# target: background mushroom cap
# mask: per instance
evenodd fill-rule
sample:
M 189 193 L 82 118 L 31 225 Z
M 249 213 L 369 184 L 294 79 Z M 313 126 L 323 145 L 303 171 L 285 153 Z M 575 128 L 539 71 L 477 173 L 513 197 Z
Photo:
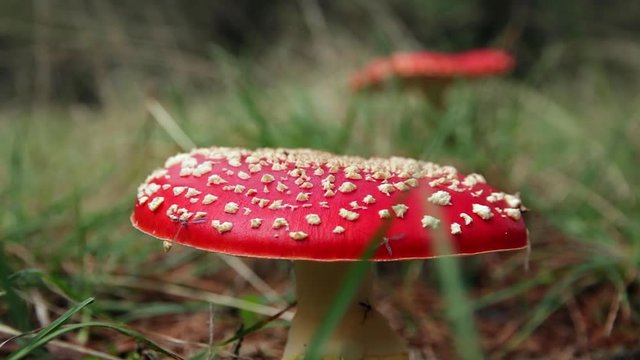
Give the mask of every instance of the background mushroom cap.
M 396 77 L 403 79 L 444 79 L 468 77 L 472 78 L 502 74 L 506 73 L 512 70 L 515 64 L 513 57 L 505 51 L 497 49 L 477 49 L 460 53 L 422 52 L 397 53 L 388 58 L 376 59 L 352 77 L 350 84 L 351 88 L 355 91 L 379 85 L 389 78 Z
M 452 167 L 404 158 L 365 158 L 335 155 L 325 152 L 303 149 L 260 149 L 253 151 L 235 148 L 208 148 L 170 157 L 164 167 L 153 172 L 139 188 L 131 221 L 136 228 L 158 238 L 201 249 L 235 255 L 267 258 L 330 261 L 358 260 L 372 240 L 376 248 L 371 260 L 425 259 L 439 256 L 434 246 L 436 239 L 449 239 L 454 254 L 463 255 L 525 248 L 527 244 L 526 228 L 520 212 L 521 204 L 517 196 L 499 192 L 486 184 L 482 176 L 475 174 L 465 176 Z M 384 229 L 384 239 L 379 236 Z

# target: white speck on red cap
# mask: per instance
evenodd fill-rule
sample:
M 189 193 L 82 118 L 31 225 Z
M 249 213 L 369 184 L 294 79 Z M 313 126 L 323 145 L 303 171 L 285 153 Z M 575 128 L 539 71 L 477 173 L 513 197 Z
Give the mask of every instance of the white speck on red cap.
M 307 214 L 305 217 L 306 220 L 308 224 L 313 225 L 319 225 L 321 224 L 321 220 L 319 215 L 317 214 Z
M 494 192 L 487 196 L 486 199 L 488 202 L 493 203 L 504 200 L 505 194 L 504 192 Z
M 392 184 L 385 183 L 378 186 L 378 190 L 388 196 L 390 196 L 390 192 L 391 193 L 397 190 L 396 189 Z
M 286 219 L 279 217 L 281 218 L 276 218 L 273 223 L 272 226 L 273 229 L 279 229 L 283 227 L 288 227 L 289 225 Z
M 447 191 L 441 190 L 432 194 L 427 200 L 431 203 L 438 205 L 446 206 L 447 205 L 451 205 L 451 196 Z
M 522 202 L 518 195 L 505 194 L 505 195 L 504 199 L 508 206 L 512 208 L 520 208 L 522 204 Z
M 296 231 L 292 232 L 289 232 L 289 235 L 292 239 L 297 240 L 302 240 L 308 237 L 308 236 L 309 235 L 302 231 Z
M 347 182 L 342 183 L 338 190 L 339 191 L 343 193 L 349 193 L 354 191 L 358 188 L 357 187 L 354 183 L 350 182 L 347 181 Z
M 425 215 L 421 220 L 422 227 L 425 228 L 437 229 L 440 223 L 440 220 L 434 217 L 429 215 Z
M 224 207 L 224 212 L 226 213 L 233 214 L 237 213 L 237 212 L 239 209 L 240 208 L 238 204 L 234 202 L 228 202 Z
M 519 209 L 513 208 L 505 208 L 504 211 L 507 215 L 509 217 L 513 219 L 514 220 L 520 220 L 521 218 L 521 212 Z
M 460 216 L 464 221 L 465 225 L 468 225 L 472 223 L 472 217 L 465 213 L 461 213 Z
M 188 198 L 196 196 L 202 193 L 201 191 L 195 189 L 190 187 L 187 191 L 185 195 L 186 198 Z
M 261 182 L 267 184 L 265 183 L 270 183 L 274 181 L 275 179 L 275 177 L 273 175 L 269 174 L 263 174 L 261 178 Z
M 474 203 L 472 206 L 472 212 L 476 214 L 481 218 L 484 220 L 488 220 L 492 218 L 493 214 L 488 206 L 483 205 Z
M 227 183 L 227 181 L 217 174 L 214 174 L 208 177 L 208 182 L 207 184 L 209 185 L 214 184 L 212 185 L 217 185 L 225 183 Z
M 155 211 L 164 201 L 164 197 L 161 197 L 159 196 L 154 198 L 148 203 L 148 207 L 151 211 Z
M 260 218 L 252 218 L 254 219 L 250 219 L 250 227 L 256 229 L 260 227 L 263 222 L 264 221 Z
M 348 209 L 341 208 L 339 211 L 339 216 L 345 219 L 350 221 L 354 221 L 358 219 L 359 218 L 359 214 L 355 212 L 347 210 Z
M 404 204 L 397 204 L 392 206 L 392 209 L 397 217 L 399 218 L 403 218 L 405 213 L 407 212 L 408 208 L 409 207 Z
M 378 211 L 378 213 L 379 217 L 383 219 L 387 219 L 391 217 L 390 211 L 387 209 L 382 209 Z
M 309 198 L 310 193 L 309 193 L 302 192 L 298 193 L 296 197 L 296 201 L 303 202 L 308 200 Z
M 218 220 L 213 220 L 211 224 L 217 231 L 221 234 L 231 231 L 234 225 L 230 222 L 222 222 Z

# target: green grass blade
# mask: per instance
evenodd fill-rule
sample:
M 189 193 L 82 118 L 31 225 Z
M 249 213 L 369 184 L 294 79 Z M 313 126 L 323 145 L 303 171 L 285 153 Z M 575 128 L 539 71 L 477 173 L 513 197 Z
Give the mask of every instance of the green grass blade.
M 47 326 L 38 332 L 38 334 L 27 343 L 15 352 L 10 355 L 6 360 L 18 360 L 23 358 L 38 348 L 42 346 L 57 336 L 50 336 L 56 333 L 56 330 L 71 317 L 93 302 L 96 299 L 90 297 L 72 307 L 62 315 Z
M 86 322 L 82 323 L 61 326 L 57 330 L 50 332 L 39 340 L 38 346 L 41 346 L 58 337 L 67 333 L 88 328 L 102 328 L 115 331 L 132 338 L 138 342 L 146 345 L 150 348 L 173 359 L 179 360 L 183 360 L 183 358 L 177 354 L 164 348 L 152 341 L 148 339 L 142 334 L 136 331 L 124 327 L 109 323 L 101 322 Z M 22 358 L 25 354 L 20 357 L 13 357 L 17 352 L 10 355 L 10 357 L 5 360 L 16 360 Z M 76 310 L 76 312 L 81 309 L 82 308 Z
M 26 237 L 25 231 L 19 225 L 27 218 L 23 204 L 23 193 L 25 174 L 25 153 L 24 149 L 28 131 L 28 122 L 21 122 L 14 132 L 14 141 L 11 147 L 7 170 L 10 175 L 7 194 L 8 202 L 6 209 L 8 217 L 13 218 L 16 225 L 16 230 L 13 235 L 12 240 L 18 242 L 23 242 Z M 4 251 L 4 243 L 0 241 L 0 285 L 6 292 L 6 296 L 9 307 L 9 317 L 12 323 L 20 330 L 24 330 L 29 328 L 29 319 L 27 306 L 23 300 L 15 293 L 9 277 L 13 270 L 11 269 Z M 2 218 L 0 215 L 0 225 L 2 225 Z
M 291 309 L 296 306 L 296 302 L 293 302 L 279 312 L 275 314 L 264 319 L 258 321 L 254 323 L 254 324 L 239 331 L 230 338 L 225 340 L 218 345 L 225 345 L 231 343 L 240 339 L 251 333 L 256 331 L 262 328 L 273 321 L 279 318 L 283 314 Z
M 250 118 L 257 126 L 259 134 L 257 139 L 260 146 L 270 147 L 275 145 L 268 119 L 265 116 L 258 106 L 254 95 L 248 85 L 241 85 L 238 91 L 239 91 L 238 95 L 241 103 Z
M 549 273 L 543 273 L 531 279 L 521 281 L 511 286 L 491 293 L 476 300 L 474 304 L 474 309 L 478 310 L 487 306 L 509 299 L 527 292 L 536 287 L 548 284 L 554 282 L 553 276 Z
M 462 103 L 461 105 L 449 109 L 441 115 L 440 123 L 437 126 L 435 130 L 431 135 L 428 142 L 426 142 L 419 156 L 420 159 L 433 159 L 439 155 L 444 150 L 446 141 L 461 124 L 468 115 L 469 110 L 467 107 L 470 105 Z
M 578 282 L 584 275 L 608 268 L 613 265 L 607 260 L 595 258 L 590 262 L 573 267 L 569 273 L 561 280 L 551 287 L 533 311 L 526 322 L 518 332 L 508 342 L 501 350 L 498 354 L 496 358 L 502 358 L 514 349 L 531 335 L 550 315 L 564 304 L 563 298 L 566 291 L 571 291 L 575 297 L 580 290 L 581 286 L 577 285 Z
M 10 275 L 9 280 L 13 283 L 23 280 L 27 280 L 32 277 L 36 277 L 49 286 L 54 288 L 58 292 L 69 299 L 78 302 L 81 298 L 80 294 L 73 289 L 61 279 L 46 272 L 39 269 L 30 268 L 17 271 Z
M 320 350 L 322 349 L 322 345 L 329 339 L 334 329 L 338 326 L 359 286 L 360 281 L 368 267 L 371 266 L 364 257 L 363 261 L 358 261 L 353 263 L 348 272 L 342 285 L 339 290 L 333 303 L 330 308 L 330 310 L 316 332 L 310 343 L 306 354 L 304 360 L 314 360 L 318 359 Z
M 445 312 L 453 330 L 453 337 L 459 359 L 471 360 L 482 359 L 482 350 L 478 338 L 475 326 L 472 306 L 470 301 L 467 296 L 463 280 L 458 257 L 451 256 L 435 260 L 437 271 L 444 297 L 447 304 Z
M 27 328 L 27 318 L 28 311 L 26 306 L 12 287 L 11 275 L 13 271 L 9 266 L 4 250 L 4 244 L 0 241 L 0 289 L 4 289 L 4 294 L 6 302 L 8 306 L 9 318 L 14 325 L 19 329 L 24 330 Z
M 349 106 L 341 127 L 339 130 L 335 143 L 330 150 L 335 151 L 339 153 L 343 153 L 348 149 L 349 143 L 352 137 L 354 132 L 353 130 L 356 124 L 358 117 L 358 109 L 360 103 L 357 98 L 354 101 L 349 103 Z
M 148 100 L 146 105 L 148 111 L 151 115 L 172 139 L 177 144 L 185 151 L 189 150 L 196 147 L 195 143 L 191 139 L 178 124 L 175 120 L 163 106 L 159 102 L 154 99 Z
M 440 227 L 434 232 L 436 252 L 442 257 L 434 260 L 441 289 L 447 305 L 445 311 L 448 321 L 452 328 L 454 343 L 459 359 L 470 360 L 477 360 L 483 358 L 482 351 L 475 326 L 473 308 L 471 301 L 468 298 L 458 257 L 455 256 L 455 252 L 451 245 L 451 240 L 448 234 Z M 435 213 L 438 214 L 437 208 Z
M 307 360 L 316 360 L 318 357 L 324 343 L 328 340 L 335 329 L 338 326 L 358 288 L 361 280 L 367 270 L 371 265 L 368 261 L 375 251 L 379 240 L 388 232 L 391 222 L 386 220 L 380 227 L 369 242 L 362 255 L 360 261 L 355 261 L 350 267 L 341 286 L 340 287 L 333 302 L 330 307 L 330 311 L 326 314 L 325 318 L 316 331 L 309 344 L 304 359 Z

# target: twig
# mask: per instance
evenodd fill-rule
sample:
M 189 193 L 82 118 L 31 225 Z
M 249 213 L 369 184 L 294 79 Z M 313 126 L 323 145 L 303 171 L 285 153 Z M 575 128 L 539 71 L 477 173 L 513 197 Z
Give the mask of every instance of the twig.
M 523 268 L 525 273 L 528 273 L 530 269 L 531 255 L 531 242 L 529 238 L 529 233 L 527 229 L 527 246 L 524 260 L 524 264 Z
M 244 338 L 244 336 L 237 336 L 237 341 L 233 348 L 232 352 L 233 354 L 236 358 L 240 356 L 240 350 L 242 346 Z M 236 335 L 243 334 L 244 332 L 244 325 L 242 322 L 236 332 Z
M 242 277 L 250 283 L 253 287 L 264 295 L 270 302 L 282 305 L 286 304 L 282 297 L 274 290 L 248 266 L 243 261 L 236 257 L 224 255 L 218 255 L 222 260 Z
M 586 323 L 585 319 L 583 315 L 579 309 L 574 297 L 573 294 L 568 293 L 565 297 L 566 299 L 566 306 L 570 317 L 574 326 L 577 344 L 583 350 L 588 353 L 589 342 L 588 339 L 588 332 Z
M 235 335 L 228 339 L 221 342 L 220 345 L 225 345 L 230 343 L 241 337 L 243 337 L 249 333 L 258 330 L 262 328 L 271 322 L 279 318 L 290 310 L 297 305 L 297 301 L 287 305 L 287 307 L 281 310 L 277 313 L 255 323 L 248 328 L 237 331 Z
M 180 127 L 174 119 L 158 101 L 154 99 L 148 99 L 146 103 L 147 110 L 151 115 L 173 140 L 185 151 L 196 147 L 195 143 L 188 136 Z
M 624 213 L 604 197 L 583 184 L 556 170 L 543 171 L 542 176 L 547 177 L 547 182 L 551 181 L 564 183 L 571 188 L 575 196 L 580 198 L 583 200 L 602 215 L 602 217 L 613 223 L 623 226 L 629 225 L 629 221 Z
M 38 322 L 41 327 L 46 327 L 51 322 L 48 311 L 46 303 L 41 293 L 37 290 L 30 291 L 30 296 L 31 300 L 34 305 L 35 312 Z
M 104 277 L 104 282 L 113 286 L 125 287 L 161 292 L 175 296 L 208 302 L 224 306 L 231 307 L 269 316 L 276 314 L 281 310 L 273 307 L 239 299 L 229 296 L 209 292 L 191 288 L 185 286 L 156 281 L 137 277 L 117 276 L 113 276 Z M 290 321 L 293 317 L 293 312 L 286 312 L 280 316 L 282 319 Z
M 621 301 L 621 296 L 619 295 L 614 298 L 612 303 L 607 317 L 605 323 L 603 331 L 604 331 L 605 336 L 609 337 L 611 334 L 619 312 Z
M 208 342 L 209 348 L 208 346 L 206 358 L 208 360 L 212 360 L 213 358 L 213 348 L 214 326 L 214 310 L 213 303 L 209 303 L 209 335 Z

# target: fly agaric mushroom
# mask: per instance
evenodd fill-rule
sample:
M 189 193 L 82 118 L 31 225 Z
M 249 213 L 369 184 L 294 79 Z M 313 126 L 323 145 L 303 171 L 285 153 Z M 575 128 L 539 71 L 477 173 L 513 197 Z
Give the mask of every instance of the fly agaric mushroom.
M 240 256 L 293 260 L 297 285 L 298 309 L 291 326 L 283 359 L 296 359 L 303 356 L 311 338 L 322 321 L 345 275 L 350 261 L 358 261 L 371 243 L 375 248 L 369 260 L 384 261 L 433 258 L 438 256 L 435 245 L 437 231 L 449 233 L 452 255 L 466 255 L 524 248 L 528 245 L 526 229 L 520 212 L 521 204 L 518 196 L 496 191 L 478 174 L 462 175 L 452 167 L 404 158 L 364 158 L 338 155 L 306 149 L 260 149 L 253 151 L 237 148 L 221 148 L 196 149 L 168 158 L 164 167 L 153 172 L 139 188 L 131 221 L 136 228 L 154 237 L 205 250 Z M 333 335 L 323 347 L 323 356 L 346 359 L 387 358 L 406 359 L 407 347 L 377 311 L 370 306 L 372 275 L 367 273 Z M 375 238 L 379 229 L 384 229 L 383 238 Z
M 362 70 L 358 72 L 351 78 L 350 85 L 353 92 L 382 86 L 384 82 L 392 78 L 398 79 L 404 83 L 415 86 L 426 92 L 428 96 L 437 104 L 441 104 L 444 91 L 452 80 L 458 78 L 475 78 L 508 73 L 514 66 L 515 62 L 512 56 L 502 50 L 494 49 L 479 49 L 458 53 L 422 52 L 400 53 L 395 54 L 388 58 L 374 60 Z

